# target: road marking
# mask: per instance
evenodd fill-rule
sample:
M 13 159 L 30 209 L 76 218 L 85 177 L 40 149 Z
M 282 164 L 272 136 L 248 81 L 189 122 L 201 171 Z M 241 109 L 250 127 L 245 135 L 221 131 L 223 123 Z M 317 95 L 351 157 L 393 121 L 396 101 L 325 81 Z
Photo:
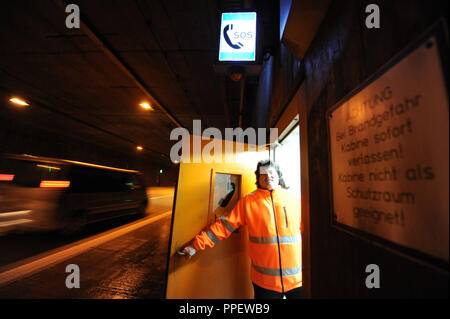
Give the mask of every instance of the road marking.
M 71 244 L 69 244 L 24 260 L 2 267 L 2 269 L 8 269 L 0 273 L 0 286 L 22 278 L 31 275 L 79 254 L 89 249 L 121 236 L 127 233 L 157 221 L 172 214 L 172 210 L 153 217 L 148 217 L 142 220 L 96 235 L 90 237 Z

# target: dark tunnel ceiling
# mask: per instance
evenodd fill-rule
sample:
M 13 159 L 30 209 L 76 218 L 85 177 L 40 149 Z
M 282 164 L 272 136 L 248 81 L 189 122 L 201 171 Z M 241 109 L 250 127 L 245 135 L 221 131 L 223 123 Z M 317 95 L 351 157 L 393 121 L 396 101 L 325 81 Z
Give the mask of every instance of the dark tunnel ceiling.
M 209 127 L 238 127 L 240 95 L 240 84 L 215 72 L 213 67 L 216 62 L 220 12 L 229 9 L 244 9 L 249 5 L 258 10 L 263 35 L 258 47 L 261 53 L 275 44 L 278 28 L 278 1 L 214 1 L 210 0 L 128 1 L 98 1 L 86 0 L 66 3 L 76 3 L 80 8 L 82 24 L 81 29 L 66 29 L 65 2 L 58 0 L 41 1 L 2 1 L 0 5 L 0 87 L 1 103 L 0 116 L 9 121 L 18 122 L 44 131 L 85 140 L 98 144 L 113 146 L 122 152 L 131 152 L 138 143 L 146 148 L 143 155 L 156 162 L 167 161 L 173 141 L 169 139 L 171 130 L 177 126 L 175 121 L 192 132 L 192 120 L 202 119 L 202 129 Z M 11 95 L 19 95 L 29 100 L 32 104 L 26 117 L 18 115 L 8 101 Z M 157 106 L 153 112 L 144 111 L 138 105 L 141 101 L 148 100 L 145 90 L 151 93 L 165 110 L 173 116 L 172 120 Z M 248 115 L 254 112 L 256 107 L 251 102 L 244 106 Z M 254 89 L 246 91 L 246 101 L 254 101 Z M 258 77 L 247 77 L 248 85 L 255 85 Z M 251 120 L 244 118 L 243 125 L 252 126 Z

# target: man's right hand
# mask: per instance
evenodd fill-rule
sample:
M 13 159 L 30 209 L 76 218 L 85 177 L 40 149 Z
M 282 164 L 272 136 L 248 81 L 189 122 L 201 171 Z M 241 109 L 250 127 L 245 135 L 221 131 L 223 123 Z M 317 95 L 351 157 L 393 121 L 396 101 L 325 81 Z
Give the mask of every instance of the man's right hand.
M 189 259 L 196 254 L 197 250 L 192 246 L 187 246 L 180 252 L 179 253 L 180 255 L 184 255 L 185 257 Z

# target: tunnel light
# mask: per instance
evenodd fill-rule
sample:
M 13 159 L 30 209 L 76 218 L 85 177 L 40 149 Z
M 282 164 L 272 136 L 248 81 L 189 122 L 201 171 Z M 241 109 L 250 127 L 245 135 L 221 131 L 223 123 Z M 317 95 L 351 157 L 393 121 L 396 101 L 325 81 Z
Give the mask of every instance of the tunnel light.
M 70 185 L 70 181 L 58 181 L 46 180 L 42 180 L 40 184 L 40 187 L 43 188 L 68 188 Z
M 142 146 L 137 146 L 136 149 L 140 151 L 144 149 L 143 148 Z
M 147 110 L 153 110 L 153 109 L 150 105 L 150 104 L 146 102 L 141 102 L 143 103 L 139 104 L 141 107 Z
M 13 180 L 15 175 L 11 174 L 0 174 L 0 181 L 11 181 Z
M 9 101 L 15 104 L 23 106 L 29 106 L 29 104 L 25 101 L 22 99 L 16 97 L 12 97 L 14 98 L 9 99 Z
M 160 168 L 159 173 L 162 174 L 163 172 L 162 168 L 161 170 Z

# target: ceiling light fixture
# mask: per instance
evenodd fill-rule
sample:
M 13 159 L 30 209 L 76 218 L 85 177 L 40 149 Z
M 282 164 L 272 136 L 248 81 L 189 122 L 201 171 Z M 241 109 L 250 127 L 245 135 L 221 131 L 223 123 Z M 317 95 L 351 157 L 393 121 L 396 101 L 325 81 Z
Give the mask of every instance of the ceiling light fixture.
M 143 102 L 139 104 L 142 108 L 149 110 L 153 110 L 153 109 L 150 105 L 150 104 L 146 102 Z
M 143 148 L 142 146 L 137 146 L 136 149 L 140 151 L 144 149 Z
M 29 104 L 25 101 L 22 99 L 16 97 L 12 97 L 14 98 L 9 99 L 9 101 L 15 104 L 25 106 L 29 106 Z

